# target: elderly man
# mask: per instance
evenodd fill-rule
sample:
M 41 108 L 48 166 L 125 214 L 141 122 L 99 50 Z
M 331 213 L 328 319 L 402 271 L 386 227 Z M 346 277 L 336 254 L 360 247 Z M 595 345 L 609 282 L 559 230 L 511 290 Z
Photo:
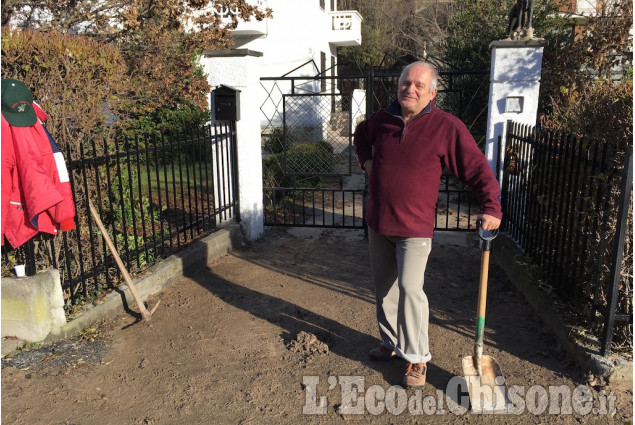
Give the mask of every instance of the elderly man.
M 407 66 L 400 76 L 397 100 L 359 124 L 355 132 L 354 141 L 359 162 L 369 175 L 369 194 L 367 214 L 371 268 L 376 294 L 376 306 L 381 345 L 371 350 L 369 354 L 375 360 L 385 360 L 400 357 L 408 362 L 403 382 L 406 387 L 421 388 L 426 382 L 427 363 L 431 358 L 428 340 L 429 311 L 427 298 L 423 289 L 426 264 L 431 249 L 439 187 L 442 171 L 445 166 L 473 191 L 482 206 L 478 217 L 484 230 L 498 229 L 502 215 L 499 199 L 499 186 L 485 158 L 466 127 L 459 119 L 434 107 L 433 102 L 437 92 L 438 71 L 426 62 L 417 62 Z

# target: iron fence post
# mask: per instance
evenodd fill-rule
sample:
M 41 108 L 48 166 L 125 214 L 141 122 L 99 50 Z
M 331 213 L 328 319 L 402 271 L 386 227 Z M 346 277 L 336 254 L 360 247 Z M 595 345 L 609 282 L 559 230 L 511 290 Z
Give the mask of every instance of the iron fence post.
M 24 244 L 25 258 L 26 258 L 25 263 L 25 274 L 28 276 L 35 276 L 37 271 L 35 254 L 33 243 L 34 241 L 30 240 Z
M 368 72 L 366 76 L 366 118 L 374 111 L 373 107 L 374 89 L 374 70 L 372 67 Z
M 236 126 L 236 122 L 232 122 L 230 125 L 231 143 L 231 150 L 232 148 L 231 156 L 233 163 L 232 170 L 229 172 L 233 173 L 233 195 L 235 203 L 234 208 L 234 216 L 237 223 L 241 223 L 240 206 L 239 185 L 238 158 L 238 144 Z
M 613 327 L 614 327 L 619 286 L 621 278 L 620 274 L 624 251 L 625 238 L 632 187 L 633 168 L 632 161 L 632 146 L 628 146 L 625 155 L 625 163 L 622 178 L 618 217 L 615 239 L 614 258 L 611 273 L 610 285 L 608 295 L 603 334 L 601 354 L 604 357 L 608 357 L 610 353 L 610 348 L 613 337 Z

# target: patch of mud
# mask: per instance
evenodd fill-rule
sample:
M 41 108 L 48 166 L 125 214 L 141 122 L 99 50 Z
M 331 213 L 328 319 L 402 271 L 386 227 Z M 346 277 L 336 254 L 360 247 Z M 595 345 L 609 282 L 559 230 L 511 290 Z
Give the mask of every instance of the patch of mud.
M 289 342 L 285 347 L 290 351 L 298 353 L 302 356 L 304 360 L 308 360 L 314 356 L 328 355 L 330 350 L 327 344 L 319 340 L 316 335 L 303 331 L 301 331 L 296 337 L 296 339 Z
M 2 369 L 9 367 L 14 367 L 21 370 L 48 368 L 62 368 L 75 367 L 84 364 L 101 364 L 107 349 L 106 343 L 100 339 L 96 341 L 63 341 L 35 349 L 19 352 L 12 356 L 3 358 L 1 365 Z

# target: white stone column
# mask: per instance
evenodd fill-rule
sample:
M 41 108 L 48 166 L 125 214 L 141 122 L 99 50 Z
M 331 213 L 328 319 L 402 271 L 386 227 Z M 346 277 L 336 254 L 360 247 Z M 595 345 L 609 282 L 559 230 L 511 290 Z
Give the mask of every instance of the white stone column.
M 201 61 L 213 90 L 222 84 L 240 90 L 239 109 L 239 119 L 236 123 L 238 180 L 241 223 L 245 232 L 245 236 L 250 240 L 255 240 L 264 233 L 263 214 L 263 194 L 262 171 L 260 115 L 258 95 L 261 90 L 259 72 L 261 53 L 244 49 L 218 51 L 204 51 Z M 214 109 L 210 95 L 210 109 L 212 113 L 212 122 Z
M 487 136 L 485 154 L 492 169 L 496 174 L 496 165 L 500 160 L 502 170 L 502 162 L 505 158 L 498 158 L 498 137 L 501 136 L 502 152 L 504 153 L 506 124 L 507 120 L 535 126 L 536 124 L 543 51 L 546 41 L 539 39 L 527 40 L 506 40 L 491 42 L 490 47 L 492 52 L 491 59 L 490 85 L 488 111 Z

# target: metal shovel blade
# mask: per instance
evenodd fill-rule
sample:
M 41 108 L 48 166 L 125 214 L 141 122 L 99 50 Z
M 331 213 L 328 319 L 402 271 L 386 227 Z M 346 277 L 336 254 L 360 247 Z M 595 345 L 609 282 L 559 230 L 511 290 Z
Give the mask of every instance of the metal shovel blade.
M 504 377 L 500 367 L 496 361 L 491 357 L 485 355 L 481 357 L 482 371 L 481 376 L 476 369 L 473 356 L 465 356 L 462 360 L 463 375 L 467 383 L 469 394 L 472 413 L 506 413 L 510 404 Z

